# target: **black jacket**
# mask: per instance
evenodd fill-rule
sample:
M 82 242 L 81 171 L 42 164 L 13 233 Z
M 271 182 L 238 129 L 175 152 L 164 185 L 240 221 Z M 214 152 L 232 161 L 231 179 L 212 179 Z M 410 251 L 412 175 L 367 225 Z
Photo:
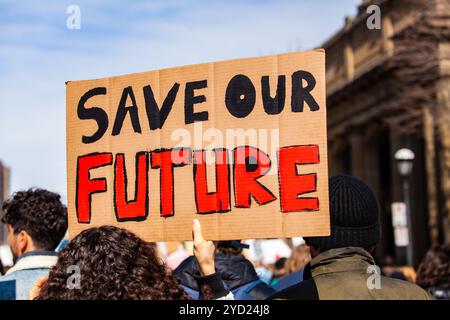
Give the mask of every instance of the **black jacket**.
M 228 290 L 232 291 L 236 299 L 254 299 L 261 300 L 267 298 L 276 291 L 260 280 L 252 264 L 244 256 L 240 255 L 235 256 L 217 253 L 215 259 L 216 271 L 220 275 L 225 286 Z M 186 259 L 175 269 L 174 274 L 180 281 L 185 290 L 191 297 L 195 298 L 199 291 L 196 279 L 199 275 L 199 268 L 195 257 L 191 256 Z

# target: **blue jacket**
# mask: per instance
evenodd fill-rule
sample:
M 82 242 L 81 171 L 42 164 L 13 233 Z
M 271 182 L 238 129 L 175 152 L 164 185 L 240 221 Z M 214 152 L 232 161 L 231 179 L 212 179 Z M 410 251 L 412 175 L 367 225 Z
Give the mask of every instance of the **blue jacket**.
M 216 253 L 215 260 L 216 270 L 220 275 L 224 284 L 224 287 L 232 292 L 235 300 L 262 300 L 275 293 L 275 290 L 260 280 L 251 262 L 241 255 L 235 256 Z M 174 273 L 175 277 L 181 281 L 181 285 L 185 292 L 194 299 L 199 299 L 199 291 L 195 277 L 199 276 L 199 268 L 197 263 L 195 257 L 191 256 L 186 259 L 175 269 Z
M 0 300 L 28 300 L 31 287 L 35 284 L 37 280 L 49 274 L 50 269 L 57 263 L 57 253 L 52 251 L 36 251 L 23 254 L 17 261 L 15 265 L 2 277 L 0 277 Z

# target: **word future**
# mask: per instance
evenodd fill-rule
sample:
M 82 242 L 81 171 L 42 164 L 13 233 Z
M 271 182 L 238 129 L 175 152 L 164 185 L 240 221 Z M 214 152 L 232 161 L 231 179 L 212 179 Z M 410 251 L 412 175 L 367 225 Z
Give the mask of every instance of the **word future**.
M 129 201 L 127 193 L 127 175 L 125 167 L 125 156 L 122 152 L 115 155 L 114 168 L 114 181 L 110 181 L 113 185 L 113 202 L 117 221 L 142 221 L 147 218 L 149 211 L 149 191 L 156 188 L 149 188 L 148 169 L 160 169 L 160 192 L 152 194 L 160 199 L 160 217 L 174 217 L 174 169 L 192 164 L 196 208 L 198 214 L 205 214 L 231 211 L 231 197 L 230 184 L 233 182 L 234 192 L 234 207 L 239 208 L 250 208 L 252 197 L 260 206 L 269 203 L 278 198 L 258 180 L 269 172 L 271 165 L 270 156 L 255 147 L 247 146 L 239 146 L 233 150 L 221 149 L 214 149 L 215 160 L 216 192 L 208 192 L 205 151 L 186 148 L 146 151 L 138 152 L 135 157 L 136 175 L 134 200 Z M 319 211 L 319 199 L 315 197 L 299 197 L 300 195 L 316 191 L 317 173 L 298 174 L 297 165 L 319 164 L 319 145 L 284 146 L 278 149 L 278 175 L 281 212 Z M 77 163 L 76 192 L 76 212 L 79 223 L 90 223 L 91 215 L 91 203 L 93 194 L 107 191 L 106 178 L 90 179 L 92 169 L 113 165 L 113 154 L 108 152 L 79 156 Z M 233 171 L 233 181 L 230 177 Z M 232 161 L 229 160 L 232 153 Z

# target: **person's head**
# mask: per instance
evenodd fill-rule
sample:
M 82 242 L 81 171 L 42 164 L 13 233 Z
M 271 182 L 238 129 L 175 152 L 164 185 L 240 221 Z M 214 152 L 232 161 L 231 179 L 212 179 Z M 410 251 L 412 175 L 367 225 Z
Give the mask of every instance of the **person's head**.
M 157 255 L 155 246 L 150 243 L 144 241 L 130 231 L 112 226 L 104 226 L 85 230 L 78 235 L 60 252 L 57 264 L 51 270 L 48 279 L 41 289 L 37 299 L 48 300 L 84 299 L 88 300 L 95 299 L 121 299 L 132 300 L 145 299 L 149 300 L 174 299 L 184 299 L 188 298 L 180 287 L 170 271 L 163 263 Z M 72 284 L 75 288 L 69 288 L 67 284 Z
M 241 243 L 241 240 L 234 240 L 232 241 L 219 241 L 217 244 L 217 251 L 223 254 L 231 256 L 238 256 L 242 254 L 244 247 Z
M 280 278 L 287 274 L 286 265 L 287 258 L 283 257 L 282 257 L 280 258 L 279 258 L 269 267 L 271 272 L 272 272 L 272 280 Z
M 310 249 L 305 243 L 294 248 L 292 252 L 290 257 L 286 260 L 285 266 L 287 273 L 291 273 L 302 269 L 308 264 L 311 259 Z
M 15 257 L 18 257 L 27 252 L 46 250 L 51 251 L 55 249 L 64 236 L 67 228 L 67 215 L 66 208 L 61 202 L 60 195 L 43 189 L 28 189 L 30 190 L 16 192 L 11 198 L 5 201 L 2 207 L 4 213 L 2 217 L 1 221 L 8 226 L 9 233 L 8 238 L 8 242 Z
M 285 268 L 285 263 L 286 265 L 287 258 L 283 257 L 282 257 L 277 260 L 276 261 L 274 264 L 275 269 L 277 270 L 281 270 Z
M 418 268 L 416 280 L 416 283 L 424 289 L 433 288 L 450 289 L 450 245 L 442 245 L 440 246 L 435 246 L 428 251 L 425 256 Z
M 379 215 L 378 202 L 374 193 L 363 181 L 348 175 L 338 175 L 330 178 L 329 183 L 329 195 L 331 232 L 330 236 L 320 237 L 306 237 L 305 241 L 311 250 L 311 255 L 313 258 L 320 253 L 330 249 L 346 247 L 360 247 L 372 252 L 380 237 Z

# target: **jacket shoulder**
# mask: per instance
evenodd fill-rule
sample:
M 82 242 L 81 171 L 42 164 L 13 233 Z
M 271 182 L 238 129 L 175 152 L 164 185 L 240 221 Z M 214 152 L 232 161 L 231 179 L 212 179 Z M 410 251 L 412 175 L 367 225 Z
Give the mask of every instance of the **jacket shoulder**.
M 386 277 L 382 277 L 381 288 L 386 290 L 382 290 L 389 293 L 393 296 L 389 298 L 396 299 L 421 300 L 432 300 L 433 298 L 429 293 L 417 285 L 408 281 Z

